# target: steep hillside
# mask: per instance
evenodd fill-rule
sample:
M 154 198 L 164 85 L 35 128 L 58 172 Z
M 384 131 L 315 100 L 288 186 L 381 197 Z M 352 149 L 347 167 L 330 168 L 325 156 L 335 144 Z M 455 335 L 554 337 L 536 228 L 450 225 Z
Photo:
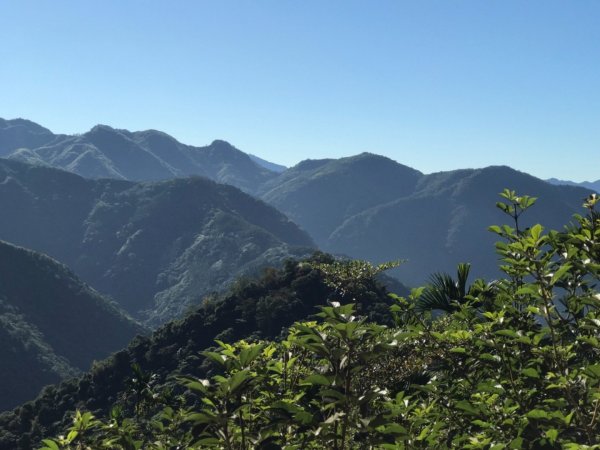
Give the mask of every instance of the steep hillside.
M 507 187 L 523 194 L 539 197 L 538 203 L 522 217 L 524 227 L 539 222 L 550 228 L 561 228 L 563 224 L 569 222 L 573 214 L 582 212 L 581 204 L 590 191 L 581 188 L 565 186 L 553 186 L 539 179 L 506 167 L 489 167 L 484 169 L 443 172 L 425 176 L 419 181 L 414 194 L 366 210 L 345 221 L 332 233 L 328 249 L 377 262 L 397 258 L 409 260 L 396 273 L 403 281 L 415 285 L 423 283 L 431 272 L 442 271 L 453 273 L 459 262 L 472 262 L 473 274 L 489 277 L 498 276 L 496 257 L 488 252 L 482 252 L 481 248 L 490 248 L 498 238 L 487 230 L 490 225 L 507 223 L 502 213 L 494 207 L 500 191 Z
M 203 178 L 186 178 L 154 183 L 136 183 L 114 180 L 87 180 L 68 172 L 0 159 L 0 208 L 3 212 L 3 219 L 0 223 L 0 238 L 49 254 L 67 264 L 79 275 L 97 289 L 114 297 L 129 313 L 155 321 L 165 321 L 197 302 L 205 294 L 221 289 L 241 274 L 252 273 L 265 265 L 274 264 L 289 256 L 306 254 L 306 247 L 313 247 L 311 239 L 294 224 L 272 207 L 243 193 L 234 187 L 219 184 Z M 144 310 L 155 310 L 144 315 Z
M 227 294 L 209 299 L 184 319 L 166 324 L 148 338 L 135 339 L 126 349 L 95 365 L 91 371 L 76 379 L 46 388 L 38 398 L 0 416 L 0 450 L 22 450 L 34 448 L 43 436 L 51 435 L 71 420 L 70 416 L 75 408 L 90 410 L 100 416 L 106 415 L 108 407 L 120 398 L 125 409 L 131 406 L 131 378 L 138 376 L 132 372 L 132 364 L 137 362 L 148 378 L 154 392 L 161 392 L 160 386 L 173 385 L 175 375 L 184 374 L 200 377 L 206 376 L 213 366 L 201 357 L 200 352 L 214 345 L 215 338 L 230 342 L 243 338 L 275 338 L 294 321 L 309 317 L 317 312 L 316 306 L 323 304 L 329 299 L 339 299 L 339 295 L 325 283 L 322 272 L 312 266 L 313 262 L 332 262 L 331 257 L 317 253 L 307 262 L 288 261 L 281 270 L 268 269 L 260 278 L 239 280 Z M 360 299 L 358 310 L 374 319 L 388 315 L 390 301 L 386 290 L 377 280 L 367 278 L 346 293 L 347 297 Z M 406 295 L 407 289 L 399 285 L 398 295 Z
M 262 199 L 277 207 L 308 232 L 320 246 L 327 247 L 330 234 L 346 219 L 368 208 L 411 194 L 422 174 L 415 170 L 397 163 L 385 157 L 366 153 L 357 156 L 332 160 L 310 160 L 304 161 L 284 172 L 276 178 L 267 182 L 261 187 L 259 194 Z
M 146 329 L 127 316 L 117 307 L 81 281 L 63 265 L 44 255 L 0 241 L 0 361 L 0 410 L 5 410 L 34 397 L 44 385 L 56 383 L 62 379 L 74 376 L 80 371 L 87 370 L 94 359 L 101 359 L 122 348 L 137 334 L 146 333 Z
M 111 128 L 105 125 L 99 125 L 80 135 L 54 135 L 48 130 L 34 123 L 20 119 L 9 121 L 0 119 L 0 156 L 8 156 L 12 159 L 64 169 L 88 178 L 111 178 L 135 181 L 154 181 L 194 175 L 200 175 L 219 182 L 233 185 L 247 192 L 255 192 L 260 185 L 276 176 L 276 172 L 267 168 L 267 162 L 259 164 L 246 154 L 224 141 L 217 140 L 205 147 L 196 147 L 183 144 L 167 134 L 156 130 L 133 132 Z

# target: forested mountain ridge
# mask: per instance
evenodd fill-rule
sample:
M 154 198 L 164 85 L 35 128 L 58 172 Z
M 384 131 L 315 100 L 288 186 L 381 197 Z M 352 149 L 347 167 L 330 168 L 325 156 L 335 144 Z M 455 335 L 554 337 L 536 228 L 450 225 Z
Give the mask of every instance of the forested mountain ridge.
M 559 227 L 570 219 L 573 213 L 581 211 L 582 200 L 590 191 L 579 187 L 553 185 L 532 176 L 505 166 L 456 170 L 425 175 L 387 158 L 369 154 L 363 154 L 354 157 L 331 160 L 306 160 L 289 169 L 264 185 L 259 192 L 262 198 L 276 206 L 307 231 L 325 251 L 344 254 L 376 263 L 400 258 L 408 261 L 393 273 L 408 285 L 418 285 L 426 281 L 429 273 L 437 271 L 452 272 L 459 262 L 472 261 L 478 276 L 494 277 L 498 275 L 494 254 L 479 251 L 494 243 L 494 238 L 486 228 L 500 219 L 501 215 L 489 201 L 507 186 L 540 198 L 540 203 L 528 214 L 527 223 L 543 222 L 551 227 Z
M 338 159 L 307 160 L 279 173 L 271 172 L 266 177 L 253 169 L 251 158 L 221 141 L 216 142 L 197 154 L 205 157 L 201 165 L 207 176 L 241 187 L 276 207 L 308 233 L 323 250 L 379 262 L 392 259 L 408 259 L 407 264 L 394 273 L 406 283 L 416 285 L 422 283 L 431 271 L 450 271 L 458 262 L 473 261 L 482 275 L 495 276 L 497 272 L 493 256 L 481 253 L 478 249 L 489 244 L 492 238 L 485 230 L 497 217 L 497 212 L 486 201 L 507 186 L 543 198 L 542 202 L 554 207 L 535 209 L 529 216 L 531 220 L 547 223 L 552 227 L 565 222 L 578 208 L 587 191 L 564 186 L 551 187 L 543 181 L 507 167 L 501 168 L 466 169 L 435 173 L 427 175 L 382 156 L 369 153 Z M 79 138 L 96 143 L 98 147 L 106 148 L 106 154 L 114 152 L 125 158 L 129 147 L 141 148 L 160 159 L 161 165 L 135 166 L 148 177 L 165 167 L 186 167 L 196 170 L 189 160 L 191 153 L 181 152 L 182 145 L 168 135 L 156 131 L 132 132 L 99 126 Z
M 559 229 L 570 220 L 574 213 L 582 213 L 582 201 L 591 191 L 579 187 L 553 186 L 537 178 L 505 166 L 494 166 L 481 169 L 468 169 L 430 174 L 421 178 L 413 194 L 366 210 L 344 221 L 333 233 L 326 249 L 346 253 L 354 257 L 367 259 L 376 262 L 394 258 L 407 259 L 406 263 L 396 272 L 400 279 L 413 285 L 423 284 L 432 271 L 452 273 L 458 263 L 467 261 L 473 264 L 475 275 L 493 279 L 498 276 L 497 262 L 493 254 L 481 252 L 481 248 L 491 248 L 496 239 L 487 227 L 502 220 L 502 215 L 489 200 L 509 185 L 518 192 L 525 192 L 540 199 L 524 219 L 524 228 L 540 222 L 551 228 Z
M 203 295 L 221 289 L 240 275 L 253 272 L 265 265 L 275 264 L 290 256 L 307 254 L 306 248 L 314 245 L 309 237 L 274 208 L 232 187 L 197 177 L 150 183 L 137 183 L 115 180 L 89 180 L 64 171 L 0 159 L 0 208 L 3 212 L 3 219 L 0 223 L 0 238 L 46 253 L 65 263 L 95 288 L 114 297 L 127 311 L 141 318 L 144 310 L 154 310 L 144 316 L 155 323 L 173 318 L 201 299 Z
M 215 140 L 210 145 L 199 147 L 182 144 L 168 134 L 154 130 L 133 132 L 117 129 L 104 125 L 97 125 L 87 132 L 79 135 L 54 135 L 48 130 L 32 122 L 21 119 L 0 121 L 0 156 L 36 164 L 40 164 L 64 169 L 88 178 L 110 178 L 134 181 L 154 181 L 194 175 L 200 175 L 221 183 L 231 184 L 247 192 L 254 192 L 261 184 L 275 176 L 276 172 L 267 168 L 265 163 L 259 164 L 248 155 L 222 140 Z
M 423 175 L 419 172 L 385 157 L 368 153 L 363 153 L 356 156 L 338 159 L 306 160 L 287 170 L 277 177 L 263 184 L 258 193 L 261 198 L 284 212 L 294 221 L 310 233 L 319 245 L 326 248 L 330 234 L 346 219 L 370 207 L 408 195 L 413 192 L 418 181 Z
M 244 338 L 275 338 L 294 321 L 311 317 L 317 311 L 316 306 L 332 299 L 339 299 L 339 293 L 325 282 L 324 274 L 313 264 L 330 263 L 334 260 L 327 255 L 316 254 L 308 261 L 288 260 L 280 270 L 268 269 L 258 279 L 241 279 L 225 294 L 210 298 L 184 318 L 166 324 L 153 333 L 152 337 L 135 339 L 126 349 L 97 364 L 81 377 L 64 382 L 60 385 L 47 387 L 38 398 L 0 416 L 0 450 L 27 450 L 35 447 L 42 437 L 54 432 L 71 421 L 71 413 L 76 407 L 90 410 L 99 415 L 107 414 L 107 409 L 119 399 L 126 409 L 135 396 L 131 380 L 140 376 L 132 371 L 132 364 L 136 363 L 147 376 L 153 390 L 150 394 L 162 392 L 166 385 L 173 386 L 175 374 L 206 376 L 214 367 L 201 356 L 200 352 L 214 345 L 214 338 L 230 342 Z M 346 292 L 346 298 L 358 298 L 360 312 L 375 320 L 386 316 L 391 300 L 382 284 L 371 277 L 365 276 Z M 399 294 L 404 295 L 409 291 L 402 286 L 396 285 Z
M 136 334 L 144 334 L 149 331 L 125 314 L 122 310 L 78 279 L 67 267 L 44 255 L 0 241 L 0 362 L 0 410 L 4 410 L 35 397 L 44 385 L 55 383 L 89 369 L 93 360 L 107 357 L 111 353 L 125 347 Z
M 555 178 L 551 178 L 546 180 L 548 182 L 552 184 L 559 185 L 565 185 L 578 186 L 595 191 L 595 192 L 600 193 L 600 179 L 592 182 L 588 181 L 580 182 L 575 182 L 567 180 L 563 180 Z

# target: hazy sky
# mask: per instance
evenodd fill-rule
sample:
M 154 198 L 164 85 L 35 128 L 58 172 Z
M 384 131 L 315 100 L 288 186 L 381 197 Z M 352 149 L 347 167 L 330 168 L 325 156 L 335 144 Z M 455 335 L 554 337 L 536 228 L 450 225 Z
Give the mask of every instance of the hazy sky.
M 162 130 L 189 144 L 204 145 L 215 139 L 225 139 L 242 150 L 288 166 L 303 159 L 346 156 L 366 151 L 382 154 L 427 173 L 457 168 L 505 164 L 543 178 L 552 176 L 580 181 L 600 179 L 600 1 L 331 1 L 327 0 L 263 1 L 126 1 L 0 0 L 0 118 L 25 117 L 60 133 L 84 132 L 98 123 L 134 130 L 153 128 Z

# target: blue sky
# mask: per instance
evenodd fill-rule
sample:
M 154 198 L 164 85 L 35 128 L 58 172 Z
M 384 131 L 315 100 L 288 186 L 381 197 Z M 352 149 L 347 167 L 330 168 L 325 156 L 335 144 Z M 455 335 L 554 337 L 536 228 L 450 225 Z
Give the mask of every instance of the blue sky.
M 0 0 L 0 118 L 25 117 L 61 133 L 83 132 L 98 123 L 134 130 L 153 128 L 168 132 L 184 143 L 203 145 L 222 138 L 244 151 L 290 166 L 303 159 L 347 156 L 365 151 L 382 154 L 427 173 L 450 169 L 505 164 L 543 178 L 554 176 L 578 181 L 600 179 L 600 2 L 594 1 L 310 1 L 157 1 L 143 0 L 62 1 Z

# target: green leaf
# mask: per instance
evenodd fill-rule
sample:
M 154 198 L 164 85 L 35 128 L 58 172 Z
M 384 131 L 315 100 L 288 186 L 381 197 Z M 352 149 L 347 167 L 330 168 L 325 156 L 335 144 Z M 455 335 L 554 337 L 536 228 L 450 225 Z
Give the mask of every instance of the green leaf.
M 408 433 L 407 429 L 399 424 L 395 423 L 391 423 L 384 426 L 384 433 L 386 434 L 390 434 L 404 436 L 408 434 Z
M 545 432 L 545 436 L 549 439 L 551 443 L 554 443 L 556 440 L 558 436 L 558 430 L 553 428 L 551 429 L 550 429 Z
M 453 347 L 455 348 L 451 348 L 450 351 L 452 353 L 464 354 L 466 353 L 466 349 L 463 347 Z
M 245 367 L 249 364 L 256 359 L 261 352 L 265 345 L 257 344 L 246 348 L 242 349 L 239 355 L 240 364 Z
M 574 411 L 573 411 L 567 415 L 564 419 L 564 423 L 568 426 L 570 425 L 572 418 L 574 414 Z
M 229 388 L 232 393 L 236 391 L 245 383 L 251 379 L 251 376 L 248 370 L 242 370 L 237 372 L 230 378 L 229 383 Z
M 489 231 L 497 234 L 502 235 L 502 230 L 499 226 L 495 225 L 491 225 L 493 226 L 489 226 L 488 229 Z
M 200 413 L 195 413 L 187 415 L 186 417 L 186 421 L 196 422 L 194 423 L 202 424 L 206 423 L 207 424 L 212 423 L 215 421 L 215 417 L 212 413 L 204 412 L 198 412 Z
M 72 430 L 68 433 L 67 437 L 67 441 L 70 443 L 74 441 L 73 440 L 78 436 L 78 431 L 76 430 Z
M 519 336 L 516 331 L 515 331 L 511 329 L 502 329 L 495 332 L 496 335 L 504 336 L 514 338 L 518 338 Z
M 42 442 L 47 446 L 39 450 L 47 450 L 45 449 L 54 450 L 59 450 L 59 446 L 58 445 L 54 440 L 50 439 L 43 439 Z
M 221 353 L 206 351 L 207 352 L 203 352 L 203 355 L 208 358 L 212 360 L 220 365 L 224 365 L 226 360 L 226 356 L 221 354 Z
M 474 407 L 471 403 L 466 400 L 460 400 L 462 401 L 458 401 L 455 405 L 455 407 L 464 411 L 468 413 L 469 414 L 475 415 L 479 415 L 480 411 Z
M 560 267 L 553 275 L 550 282 L 550 285 L 554 285 L 557 282 L 570 270 L 572 266 L 570 263 L 567 263 L 560 266 Z
M 530 234 L 533 239 L 537 241 L 538 239 L 539 241 L 540 236 L 543 231 L 544 228 L 539 224 L 536 224 L 530 228 Z
M 537 297 L 539 296 L 539 289 L 538 287 L 534 285 L 529 284 L 521 287 L 514 293 L 519 296 L 524 295 L 529 295 Z
M 328 378 L 322 375 L 318 374 L 311 374 L 303 380 L 303 384 L 313 385 L 317 385 L 330 386 L 331 382 Z
M 488 422 L 483 421 L 479 419 L 475 419 L 477 420 L 473 420 L 472 423 L 477 426 L 484 428 L 488 428 L 491 427 L 492 424 Z
M 539 379 L 540 377 L 539 373 L 538 372 L 535 368 L 527 368 L 521 371 L 521 373 L 525 376 L 530 378 L 534 378 Z
M 519 437 L 518 437 L 514 439 L 513 439 L 510 444 L 509 447 L 511 449 L 522 449 L 523 447 L 523 438 Z
M 588 377 L 597 379 L 600 378 L 600 364 L 594 364 L 596 365 L 592 365 L 585 367 L 584 372 Z
M 549 419 L 549 416 L 547 412 L 543 410 L 538 409 L 534 409 L 530 411 L 526 414 L 527 419 L 528 418 L 538 420 L 545 419 Z

